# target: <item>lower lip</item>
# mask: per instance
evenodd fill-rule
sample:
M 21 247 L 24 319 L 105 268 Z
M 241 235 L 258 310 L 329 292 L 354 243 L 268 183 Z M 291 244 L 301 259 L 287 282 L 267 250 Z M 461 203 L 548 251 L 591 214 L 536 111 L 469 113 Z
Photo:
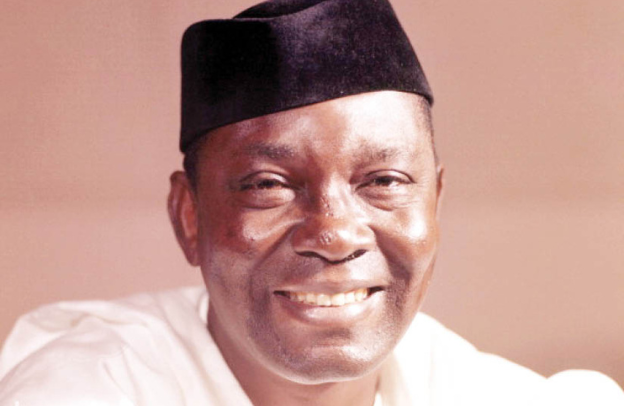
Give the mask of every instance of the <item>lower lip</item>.
M 375 291 L 362 301 L 348 304 L 341 306 L 316 306 L 300 302 L 295 302 L 282 295 L 274 294 L 276 301 L 281 309 L 285 310 L 288 315 L 297 320 L 304 323 L 322 326 L 342 326 L 358 322 L 368 317 L 378 308 L 382 306 L 382 298 L 384 291 Z

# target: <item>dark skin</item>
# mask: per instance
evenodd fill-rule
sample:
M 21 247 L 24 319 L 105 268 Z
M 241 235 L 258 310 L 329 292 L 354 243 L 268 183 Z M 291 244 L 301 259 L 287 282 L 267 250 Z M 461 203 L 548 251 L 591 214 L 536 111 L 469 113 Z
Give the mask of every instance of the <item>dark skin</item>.
M 438 239 L 438 213 L 443 171 L 436 164 L 429 128 L 419 95 L 387 91 L 355 95 L 239 122 L 214 130 L 199 151 L 198 177 L 194 188 L 184 172 L 172 173 L 169 211 L 176 235 L 189 263 L 200 267 L 210 297 L 208 328 L 230 368 L 254 405 L 373 405 L 381 365 L 403 335 L 422 303 L 432 274 Z M 367 292 L 358 302 L 342 304 L 341 298 L 356 290 Z M 293 299 L 306 291 L 319 302 L 305 303 Z M 338 300 L 330 306 L 322 303 L 321 295 Z

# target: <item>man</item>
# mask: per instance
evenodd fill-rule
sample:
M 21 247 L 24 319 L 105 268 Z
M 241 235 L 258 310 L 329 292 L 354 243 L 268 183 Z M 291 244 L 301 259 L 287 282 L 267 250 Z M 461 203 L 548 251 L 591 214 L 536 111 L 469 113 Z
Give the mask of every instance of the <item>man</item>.
M 203 21 L 187 29 L 182 46 L 183 75 L 181 148 L 185 155 L 185 171 L 172 174 L 168 208 L 175 233 L 189 263 L 201 268 L 206 287 L 133 297 L 113 302 L 64 303 L 40 309 L 20 321 L 4 349 L 0 366 L 0 405 L 368 405 L 473 405 L 622 404 L 624 395 L 609 379 L 591 372 L 566 372 L 548 380 L 512 363 L 480 352 L 426 316 L 417 314 L 431 278 L 438 242 L 438 217 L 443 171 L 435 155 L 430 115 L 432 94 L 416 57 L 388 2 L 380 0 L 279 0 L 252 7 L 231 20 Z

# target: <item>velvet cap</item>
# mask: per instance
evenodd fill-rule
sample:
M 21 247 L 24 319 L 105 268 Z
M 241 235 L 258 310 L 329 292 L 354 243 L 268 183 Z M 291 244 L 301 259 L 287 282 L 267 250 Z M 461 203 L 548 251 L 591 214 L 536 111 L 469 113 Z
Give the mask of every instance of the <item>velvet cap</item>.
M 180 149 L 184 153 L 192 143 L 212 129 L 228 124 L 297 107 L 350 95 L 381 90 L 393 90 L 415 93 L 425 97 L 431 104 L 434 99 L 418 59 L 388 0 L 274 0 L 261 3 L 242 12 L 231 19 L 201 21 L 190 26 L 184 34 L 182 42 L 182 110 Z

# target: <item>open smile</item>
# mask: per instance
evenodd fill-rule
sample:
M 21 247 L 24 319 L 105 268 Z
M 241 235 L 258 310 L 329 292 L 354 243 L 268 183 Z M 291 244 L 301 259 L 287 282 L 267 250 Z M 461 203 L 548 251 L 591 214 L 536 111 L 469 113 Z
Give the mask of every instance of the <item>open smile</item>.
M 287 298 L 293 302 L 302 303 L 313 306 L 326 307 L 339 307 L 364 301 L 371 295 L 377 291 L 381 290 L 381 288 L 360 288 L 354 290 L 332 294 L 301 291 L 275 291 L 276 294 Z
M 284 311 L 289 317 L 304 323 L 325 327 L 342 327 L 363 321 L 372 314 L 382 311 L 385 291 L 382 287 L 358 288 L 351 288 L 342 292 L 332 292 L 327 290 L 301 287 L 297 289 L 273 291 L 279 311 Z

